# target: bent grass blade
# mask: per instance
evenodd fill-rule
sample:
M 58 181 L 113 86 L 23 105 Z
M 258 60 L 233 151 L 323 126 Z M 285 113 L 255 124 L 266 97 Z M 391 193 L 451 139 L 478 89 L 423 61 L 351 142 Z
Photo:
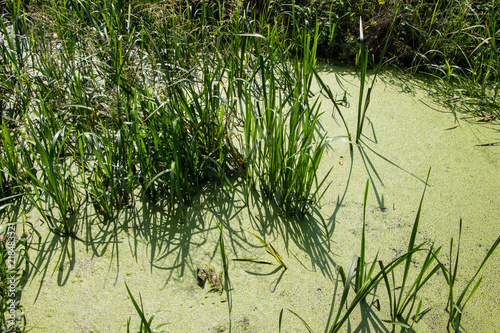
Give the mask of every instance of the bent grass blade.
M 242 228 L 252 235 L 261 242 L 262 245 L 266 248 L 266 252 L 268 253 L 275 258 L 280 265 L 286 270 L 287 268 L 286 264 L 283 261 L 281 257 L 274 247 L 270 242 L 267 242 L 263 239 L 254 233 L 245 228 Z

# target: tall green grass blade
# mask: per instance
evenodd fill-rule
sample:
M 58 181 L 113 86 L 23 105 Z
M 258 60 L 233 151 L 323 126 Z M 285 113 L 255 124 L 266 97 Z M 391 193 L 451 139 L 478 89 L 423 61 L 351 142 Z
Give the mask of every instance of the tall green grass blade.
M 360 87 L 358 105 L 358 113 L 357 124 L 356 139 L 355 141 L 358 145 L 361 138 L 362 133 L 367 110 L 371 100 L 371 93 L 378 74 L 382 66 L 386 51 L 387 51 L 392 34 L 398 15 L 400 3 L 399 2 L 390 27 L 383 50 L 379 58 L 378 64 L 376 65 L 374 74 L 371 85 L 368 89 L 367 92 L 364 103 L 363 102 L 364 91 L 367 74 L 368 62 L 368 57 L 369 53 L 365 44 L 365 40 L 364 36 L 362 18 L 360 17 L 359 25 L 360 43 L 359 62 L 361 71 L 360 78 Z
M 139 316 L 140 320 L 139 327 L 135 332 L 142 333 L 148 333 L 159 332 L 158 330 L 162 327 L 168 325 L 165 323 L 158 325 L 152 330 L 152 322 L 157 313 L 155 313 L 151 316 L 149 320 L 147 320 L 144 314 L 144 310 L 142 302 L 142 298 L 139 293 L 140 301 L 140 307 L 134 298 L 126 282 L 125 284 L 126 288 L 129 296 Z M 127 323 L 127 332 L 131 331 L 130 330 L 130 317 Z M 164 330 L 160 332 L 165 332 Z
M 359 291 L 362 285 L 364 285 L 365 281 L 365 266 L 366 260 L 365 262 L 366 257 L 365 252 L 366 245 L 365 244 L 365 236 L 366 214 L 366 209 L 367 201 L 369 186 L 369 180 L 367 180 L 364 196 L 363 213 L 363 220 L 362 233 L 361 244 L 360 255 L 357 270 L 355 291 Z
M 429 168 L 428 174 L 426 180 L 424 189 L 417 212 L 409 242 L 408 249 L 408 253 L 411 253 L 415 246 L 415 242 L 418 231 L 423 202 L 423 201 L 428 184 L 429 176 L 430 176 L 431 168 Z M 402 303 L 402 299 L 409 274 L 411 263 L 411 255 L 407 258 L 404 271 L 402 285 L 401 283 L 400 293 L 396 307 L 397 309 L 401 308 Z

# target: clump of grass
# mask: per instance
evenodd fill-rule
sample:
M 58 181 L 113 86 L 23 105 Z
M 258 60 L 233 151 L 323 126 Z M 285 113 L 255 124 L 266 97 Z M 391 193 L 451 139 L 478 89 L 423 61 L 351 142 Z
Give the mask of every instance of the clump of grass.
M 0 147 L 2 147 L 2 151 L 0 153 L 0 199 L 7 199 L 22 193 L 23 189 L 23 185 L 26 180 L 26 175 L 19 154 L 18 144 L 21 131 L 16 128 L 10 129 L 5 123 L 1 125 L 0 143 Z
M 43 1 L 38 4 L 43 16 L 16 3 L 1 27 L 7 36 L 2 45 L 5 75 L 1 75 L 7 98 L 23 102 L 16 106 L 33 139 L 25 145 L 23 158 L 29 166 L 33 192 L 28 193 L 28 199 L 46 216 L 48 203 L 41 200 L 43 192 L 56 204 L 61 216 L 45 217 L 52 231 L 60 219 L 65 233 L 71 233 L 82 191 L 99 214 L 108 220 L 135 201 L 136 190 L 168 209 L 177 209 L 188 204 L 208 181 L 224 187 L 230 175 L 245 170 L 250 189 L 256 185 L 265 195 L 278 203 L 288 215 L 302 216 L 314 209 L 328 187 L 326 181 L 329 173 L 319 178 L 318 167 L 328 144 L 327 135 L 319 130 L 320 102 L 311 98 L 313 77 L 320 80 L 315 69 L 317 48 L 321 35 L 319 22 L 298 34 L 299 22 L 294 20 L 291 34 L 286 26 L 280 25 L 284 16 L 273 17 L 271 12 L 280 6 L 267 9 L 254 21 L 240 20 L 239 15 L 249 13 L 242 5 L 231 2 L 187 8 L 183 5 L 164 4 L 165 15 L 158 15 L 159 7 L 149 7 L 139 1 L 126 2 L 114 1 L 73 2 L 66 6 L 50 1 Z M 292 19 L 309 15 L 295 3 L 289 8 Z M 305 47 L 297 48 L 286 44 L 281 35 L 292 36 Z M 28 122 L 36 106 L 46 122 Z M 37 131 L 52 139 L 53 148 L 42 137 L 35 141 Z M 35 170 L 46 174 L 42 182 L 36 179 Z M 3 172 L 2 184 L 12 182 Z M 10 158 L 5 160 L 11 169 L 15 161 Z M 243 131 L 243 139 L 236 143 L 239 131 Z M 63 203 L 63 194 L 74 199 Z M 273 19 L 275 23 L 267 29 L 267 21 Z
M 422 310 L 422 301 L 420 300 L 414 313 L 413 311 L 417 300 L 418 293 L 421 289 L 429 280 L 429 279 L 441 269 L 441 264 L 438 262 L 431 270 L 431 267 L 439 254 L 441 247 L 436 250 L 432 246 L 427 250 L 427 254 L 414 281 L 408 289 L 406 289 L 412 263 L 414 250 L 419 246 L 415 246 L 416 237 L 418 230 L 422 208 L 423 199 L 425 194 L 425 188 L 422 196 L 413 227 L 407 251 L 408 255 L 405 261 L 405 265 L 402 282 L 397 284 L 398 288 L 396 289 L 396 284 L 394 281 L 394 275 L 392 275 L 392 287 L 390 286 L 388 275 L 384 272 L 384 280 L 388 294 L 390 308 L 391 320 L 386 322 L 392 324 L 394 332 L 396 326 L 411 329 L 414 323 L 422 317 L 429 309 Z M 384 271 L 383 262 L 379 262 L 381 270 Z M 426 181 L 427 185 L 431 169 L 429 170 Z M 395 295 L 398 293 L 399 292 L 399 296 Z
M 477 269 L 472 277 L 457 297 L 455 287 L 455 283 L 457 278 L 460 249 L 460 241 L 462 229 L 462 220 L 460 220 L 457 247 L 456 251 L 455 262 L 452 262 L 453 255 L 453 237 L 450 241 L 449 269 L 445 269 L 445 265 L 441 265 L 442 271 L 449 288 L 449 291 L 447 309 L 449 316 L 447 327 L 448 332 L 452 331 L 459 332 L 462 317 L 465 307 L 480 285 L 482 280 L 480 277 L 474 285 L 474 282 L 485 264 L 494 252 L 500 243 L 500 235 L 496 240 L 487 253 L 480 265 Z
M 275 31 L 266 38 L 262 36 L 251 36 L 257 52 L 255 66 L 249 79 L 257 89 L 251 90 L 247 88 L 243 97 L 245 114 L 243 154 L 247 162 L 247 173 L 250 184 L 258 184 L 259 188 L 266 196 L 275 200 L 287 214 L 303 216 L 314 208 L 326 190 L 325 184 L 328 174 L 322 178 L 318 178 L 318 166 L 327 147 L 327 138 L 325 134 L 318 134 L 318 122 L 321 114 L 319 100 L 310 101 L 311 87 L 316 60 L 317 34 L 313 36 L 307 33 L 303 34 L 304 52 L 302 58 L 295 57 L 290 59 L 291 69 L 281 67 L 281 59 L 276 57 L 272 50 L 279 47 Z M 267 53 L 260 54 L 258 45 L 262 43 L 262 38 L 267 44 Z M 252 94 L 260 95 L 261 101 L 252 102 Z M 248 36 L 244 36 L 241 46 L 241 54 L 244 54 L 245 41 Z
M 342 267 L 339 267 L 335 287 L 334 295 L 331 305 L 330 314 L 325 328 L 325 332 L 338 332 L 348 319 L 351 313 L 369 294 L 380 283 L 391 273 L 404 262 L 410 262 L 412 255 L 418 251 L 423 251 L 423 244 L 414 247 L 415 235 L 413 232 L 409 244 L 408 251 L 385 266 L 380 260 L 377 260 L 378 253 L 368 269 L 366 257 L 365 231 L 366 215 L 366 208 L 369 185 L 369 181 L 367 181 L 364 197 L 363 224 L 360 254 L 359 257 L 355 255 L 352 260 L 347 275 Z M 335 319 L 333 315 L 336 295 L 339 282 L 338 275 L 340 275 L 344 287 Z M 422 203 L 425 193 L 425 189 L 422 195 L 421 202 L 413 228 L 414 233 L 418 228 Z M 354 298 L 348 304 L 348 295 L 351 287 L 351 283 L 355 293 Z M 377 261 L 381 269 L 375 273 Z M 408 275 L 407 271 L 404 272 L 405 280 Z M 342 312 L 345 305 L 347 310 Z M 428 181 L 427 177 L 426 186 Z
M 167 332 L 164 330 L 159 331 L 159 329 L 167 325 L 167 323 L 160 324 L 153 328 L 152 327 L 152 322 L 156 316 L 157 312 L 151 315 L 149 319 L 146 319 L 142 302 L 142 298 L 139 293 L 140 303 L 140 307 L 139 305 L 133 296 L 127 284 L 125 283 L 126 288 L 129 296 L 138 314 L 140 319 L 135 328 L 132 332 L 138 333 Z M 131 332 L 130 328 L 130 324 L 131 318 L 127 322 L 127 333 Z
M 23 130 L 29 132 L 23 144 L 22 161 L 30 168 L 25 173 L 33 186 L 25 185 L 23 189 L 31 189 L 26 197 L 42 213 L 51 230 L 59 232 L 56 227 L 61 221 L 63 234 L 72 233 L 75 212 L 82 190 L 99 215 L 109 219 L 134 202 L 137 189 L 157 203 L 170 209 L 185 206 L 209 181 L 223 187 L 229 175 L 234 174 L 243 164 L 228 132 L 234 113 L 233 104 L 222 90 L 225 72 L 224 65 L 227 54 L 211 56 L 201 54 L 210 45 L 216 49 L 218 44 L 205 29 L 191 31 L 205 25 L 229 19 L 227 6 L 200 6 L 201 12 L 190 12 L 169 4 L 166 16 L 156 16 L 140 2 L 73 2 L 66 6 L 50 1 L 42 1 L 38 5 L 44 16 L 38 16 L 36 10 L 25 8 L 17 0 L 2 21 L 2 29 L 6 37 L 2 40 L 1 55 L 5 66 L 1 66 L 2 101 L 13 101 L 11 118 L 24 125 Z M 1 157 L 1 189 L 3 197 L 10 196 L 22 184 L 23 176 L 15 173 L 17 152 L 7 130 L 2 130 L 2 139 L 8 148 Z M 60 215 L 50 217 L 49 207 L 54 203 Z M 181 26 L 191 26 L 184 32 Z M 44 121 L 32 121 L 38 117 Z
M 29 139 L 24 143 L 23 155 L 24 161 L 29 161 L 26 172 L 29 176 L 33 185 L 26 193 L 30 201 L 37 209 L 52 232 L 63 235 L 74 235 L 74 228 L 80 204 L 79 199 L 79 192 L 75 185 L 75 180 L 69 165 L 64 160 L 65 145 L 71 131 L 64 128 L 57 130 L 56 126 L 51 126 L 52 117 L 46 118 L 50 113 L 42 103 L 41 107 L 44 111 L 37 119 L 37 127 L 28 116 L 27 121 Z M 56 207 L 59 212 L 57 217 L 52 207 Z M 47 197 L 50 200 L 43 204 Z
M 404 262 L 408 255 L 407 253 L 391 262 L 375 275 L 373 269 L 369 270 L 366 281 L 355 293 L 350 303 L 348 298 L 352 283 L 356 280 L 356 272 L 359 268 L 358 263 L 361 259 L 355 255 L 352 260 L 347 275 L 341 266 L 339 267 L 334 288 L 334 292 L 329 315 L 325 327 L 325 332 L 339 332 L 349 318 L 351 314 L 378 284 L 382 281 L 383 275 L 391 272 L 397 267 Z M 342 295 L 338 304 L 336 314 L 334 312 L 338 287 L 341 281 L 343 285 Z M 313 332 L 309 326 L 298 314 L 288 308 L 287 310 L 300 319 L 309 332 Z M 280 313 L 279 324 L 279 331 L 281 332 L 282 321 L 283 317 L 283 308 Z M 375 268 L 374 263 L 371 268 Z
M 384 283 L 387 291 L 391 318 L 385 322 L 392 325 L 392 332 L 401 327 L 401 332 L 410 332 L 414 324 L 431 310 L 423 306 L 422 300 L 418 300 L 418 293 L 438 271 L 442 271 L 446 282 L 449 288 L 448 305 L 449 320 L 447 326 L 448 331 L 458 332 L 464 308 L 481 283 L 481 278 L 473 285 L 476 278 L 483 267 L 500 243 L 500 236 L 492 245 L 478 269 L 457 298 L 454 292 L 454 287 L 457 276 L 459 252 L 458 246 L 454 265 L 452 265 L 453 237 L 450 246 L 450 265 L 449 270 L 438 258 L 441 246 L 436 251 L 432 245 L 428 248 L 424 247 L 425 243 L 415 245 L 416 237 L 419 227 L 423 201 L 431 170 L 429 169 L 424 190 L 420 201 L 406 253 L 402 255 L 385 265 L 381 260 L 377 260 L 378 254 L 371 265 L 367 266 L 365 246 L 365 229 L 366 207 L 369 181 L 366 185 L 364 199 L 363 224 L 361 243 L 360 256 L 355 255 L 352 260 L 347 273 L 341 265 L 338 269 L 334 285 L 333 298 L 329 315 L 325 327 L 325 332 L 338 332 L 349 318 L 350 315 L 380 283 Z M 426 256 L 413 282 L 409 283 L 411 265 L 415 255 L 420 252 L 425 252 Z M 401 284 L 394 283 L 394 271 L 403 264 L 404 268 Z M 336 315 L 334 317 L 334 310 L 340 282 L 342 282 L 341 297 L 337 307 Z M 312 331 L 309 325 L 293 310 L 287 310 L 298 318 L 311 333 Z M 279 318 L 279 331 L 281 332 L 284 310 L 282 308 Z M 349 294 L 351 287 L 355 293 L 349 303 Z M 459 244 L 460 240 L 462 220 L 460 223 Z M 392 275 L 392 285 L 388 280 Z M 376 271 L 377 262 L 380 268 Z
M 439 1 L 430 3 L 414 2 L 407 4 L 401 10 L 397 23 L 393 45 L 389 51 L 395 64 L 408 68 L 415 72 L 422 71 L 436 77 L 439 86 L 433 93 L 436 99 L 455 111 L 471 113 L 476 116 L 483 117 L 490 115 L 498 115 L 499 96 L 498 92 L 499 66 L 498 23 L 500 18 L 499 3 L 494 0 L 483 0 L 474 2 L 462 1 L 447 2 Z

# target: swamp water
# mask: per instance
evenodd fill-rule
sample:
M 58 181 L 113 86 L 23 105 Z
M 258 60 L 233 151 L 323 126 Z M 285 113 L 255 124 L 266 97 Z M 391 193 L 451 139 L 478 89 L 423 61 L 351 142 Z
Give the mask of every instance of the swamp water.
M 250 196 L 250 205 L 243 201 L 244 186 L 240 180 L 234 180 L 235 192 L 212 188 L 205 190 L 186 211 L 172 216 L 146 204 L 121 212 L 121 218 L 106 225 L 92 223 L 91 217 L 85 217 L 79 235 L 87 244 L 71 239 L 58 239 L 47 233 L 41 225 L 34 225 L 43 234 L 39 252 L 32 250 L 29 255 L 34 264 L 21 299 L 31 332 L 124 332 L 130 316 L 132 328 L 138 323 L 138 316 L 126 291 L 125 282 L 137 301 L 141 295 L 146 317 L 159 310 L 151 326 L 166 323 L 160 330 L 175 332 L 277 332 L 281 308 L 289 309 L 299 314 L 315 332 L 323 331 L 330 308 L 338 264 L 347 270 L 353 256 L 360 254 L 364 190 L 366 182 L 370 178 L 366 224 L 367 260 L 372 261 L 377 254 L 386 263 L 403 253 L 407 247 L 428 170 L 432 167 L 429 183 L 424 200 L 417 243 L 427 241 L 443 247 L 439 256 L 441 261 L 448 263 L 450 237 L 458 238 L 459 220 L 463 218 L 460 265 L 456 289 L 458 294 L 472 276 L 500 232 L 500 147 L 476 145 L 498 141 L 500 127 L 496 123 L 480 124 L 464 120 L 432 103 L 425 91 L 415 88 L 425 83 L 399 78 L 399 73 L 387 71 L 377 79 L 367 114 L 361 148 L 355 147 L 351 157 L 348 142 L 334 140 L 322 160 L 321 171 L 324 175 L 333 166 L 329 179 L 331 184 L 321 202 L 321 208 L 300 222 L 280 215 L 274 206 L 256 194 Z M 500 253 L 495 252 L 481 273 L 483 283 L 467 306 L 462 322 L 464 332 L 500 332 L 500 281 Z M 391 326 L 381 321 L 390 319 L 386 287 L 381 283 L 364 306 L 357 307 L 341 331 L 354 332 L 390 332 Z M 414 327 L 416 332 L 445 332 L 448 315 L 445 309 L 449 290 L 440 271 L 420 293 L 424 308 L 432 308 Z M 350 71 L 318 66 L 324 81 L 342 98 L 335 75 L 339 76 L 347 92 L 348 108 L 341 108 L 352 133 L 356 124 L 359 79 Z M 229 260 L 229 279 L 223 279 L 223 293 L 209 292 L 210 285 L 199 287 L 196 269 L 222 271 L 217 222 L 223 224 L 225 246 L 229 259 L 248 258 L 269 261 L 273 265 Z M 332 118 L 332 105 L 325 99 L 321 124 L 330 137 L 346 135 L 338 115 Z M 307 332 L 298 318 L 285 310 L 282 328 L 284 332 Z M 248 230 L 271 242 L 289 269 L 284 270 Z M 327 222 L 332 244 L 328 243 L 320 220 Z M 424 258 L 416 254 L 412 272 Z M 371 303 L 379 298 L 380 310 Z M 444 130 L 455 125 L 460 125 L 453 130 Z

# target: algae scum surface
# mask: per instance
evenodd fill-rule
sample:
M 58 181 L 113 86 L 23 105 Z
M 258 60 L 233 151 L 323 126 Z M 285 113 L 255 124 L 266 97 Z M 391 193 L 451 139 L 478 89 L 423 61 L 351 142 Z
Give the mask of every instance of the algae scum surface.
M 439 259 L 448 263 L 450 237 L 457 239 L 460 217 L 464 222 L 457 290 L 461 290 L 480 264 L 486 253 L 500 233 L 500 179 L 499 175 L 500 148 L 496 146 L 482 147 L 477 145 L 498 141 L 498 123 L 480 124 L 460 119 L 432 103 L 425 92 L 414 88 L 419 82 L 400 79 L 396 73 L 387 72 L 376 82 L 365 124 L 363 144 L 351 154 L 346 141 L 334 140 L 321 165 L 323 175 L 334 165 L 329 180 L 331 184 L 321 202 L 321 208 L 300 222 L 283 216 L 273 205 L 253 193 L 247 206 L 243 199 L 244 188 L 240 180 L 234 181 L 234 192 L 208 188 L 185 212 L 172 216 L 146 203 L 131 210 L 123 211 L 119 220 L 103 225 L 86 218 L 79 234 L 86 242 L 55 238 L 37 227 L 44 236 L 38 250 L 31 251 L 32 268 L 22 298 L 25 315 L 34 332 L 125 332 L 129 316 L 133 328 L 138 322 L 138 316 L 126 291 L 125 282 L 138 302 L 140 293 L 147 318 L 158 310 L 152 326 L 167 323 L 161 329 L 170 332 L 278 332 L 280 309 L 289 309 L 299 314 L 315 332 L 323 331 L 330 308 L 338 265 L 347 270 L 353 255 L 359 255 L 362 225 L 363 197 L 366 180 L 370 179 L 366 225 L 368 262 L 377 256 L 387 263 L 406 250 L 429 166 L 432 170 L 423 206 L 417 243 L 427 241 L 443 247 Z M 500 252 L 490 258 L 482 272 L 482 284 L 466 308 L 462 322 L 464 332 L 500 332 L 498 296 L 500 292 Z M 350 332 L 388 332 L 392 328 L 381 320 L 390 319 L 385 286 L 381 285 L 367 299 L 366 305 L 357 308 L 342 330 Z M 448 292 L 442 273 L 437 273 L 419 295 L 424 307 L 431 310 L 414 326 L 415 332 L 442 332 L 446 330 L 447 314 L 445 310 Z M 342 109 L 352 132 L 356 125 L 358 78 L 352 74 L 338 72 L 347 91 L 349 106 Z M 331 137 L 346 134 L 338 116 L 331 118 L 332 105 L 325 100 L 322 106 L 325 112 L 321 124 Z M 228 278 L 224 278 L 219 247 L 219 230 L 217 223 L 224 225 L 225 248 L 229 258 L 249 258 L 266 261 L 272 264 L 230 260 Z M 284 312 L 282 331 L 287 332 L 307 332 L 301 322 L 289 312 Z M 249 231 L 267 239 L 281 256 L 288 269 L 281 268 L 257 239 Z M 341 92 L 332 68 L 321 73 L 333 91 Z M 328 225 L 331 237 L 329 246 L 320 220 Z M 206 271 L 204 288 L 200 286 L 199 271 Z M 415 256 L 412 268 L 417 268 L 424 258 Z M 380 310 L 371 303 L 379 298 Z M 455 125 L 460 125 L 452 130 L 444 130 Z

